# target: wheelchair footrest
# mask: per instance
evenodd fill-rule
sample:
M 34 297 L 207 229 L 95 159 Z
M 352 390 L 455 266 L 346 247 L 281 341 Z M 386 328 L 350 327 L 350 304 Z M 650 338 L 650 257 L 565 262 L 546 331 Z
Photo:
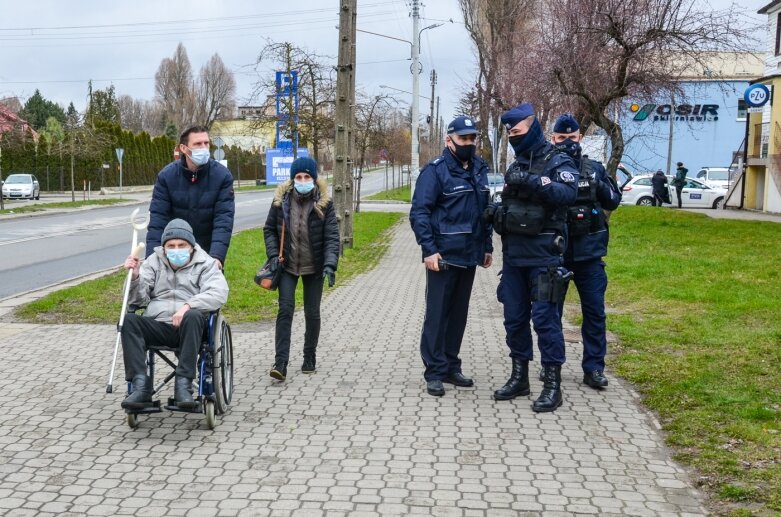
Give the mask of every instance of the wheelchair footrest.
M 165 409 L 172 411 L 192 413 L 203 413 L 203 408 L 200 402 L 196 400 L 195 406 L 191 408 L 182 408 L 177 406 L 174 398 L 168 398 L 168 403 L 165 407 Z
M 124 410 L 126 414 L 134 414 L 155 413 L 163 412 L 159 402 L 161 401 L 157 400 L 152 402 L 144 404 L 144 408 L 138 408 L 126 409 Z

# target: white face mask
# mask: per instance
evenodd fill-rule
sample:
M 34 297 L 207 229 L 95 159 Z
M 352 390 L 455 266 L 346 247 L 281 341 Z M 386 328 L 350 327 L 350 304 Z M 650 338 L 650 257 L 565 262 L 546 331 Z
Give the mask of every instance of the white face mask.
M 191 155 L 190 157 L 193 162 L 194 163 L 199 166 L 206 164 L 209 160 L 210 156 L 209 148 L 202 148 L 200 149 L 191 149 Z

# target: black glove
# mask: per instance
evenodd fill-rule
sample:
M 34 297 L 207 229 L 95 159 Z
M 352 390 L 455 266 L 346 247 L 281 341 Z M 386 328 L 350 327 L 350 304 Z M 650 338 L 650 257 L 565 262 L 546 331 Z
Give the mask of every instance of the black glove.
M 323 274 L 323 279 L 327 278 L 328 280 L 328 285 L 329 287 L 333 287 L 335 283 L 335 272 L 333 267 L 329 265 L 328 265 L 324 267 Z
M 497 209 L 497 205 L 491 202 L 485 209 L 482 215 L 482 220 L 487 224 L 492 224 L 494 220 L 494 215 Z
M 526 182 L 529 175 L 528 171 L 523 171 L 517 164 L 513 164 L 507 172 L 505 176 L 505 183 L 508 185 L 524 185 Z

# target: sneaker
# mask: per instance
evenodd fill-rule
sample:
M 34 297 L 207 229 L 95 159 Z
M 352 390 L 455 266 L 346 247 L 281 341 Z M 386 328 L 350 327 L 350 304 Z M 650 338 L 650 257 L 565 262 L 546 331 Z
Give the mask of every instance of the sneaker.
M 283 367 L 275 365 L 270 372 L 270 377 L 277 380 L 282 381 L 286 381 L 286 367 Z
M 305 357 L 302 364 L 301 371 L 308 374 L 314 373 L 316 369 L 315 358 L 309 358 Z

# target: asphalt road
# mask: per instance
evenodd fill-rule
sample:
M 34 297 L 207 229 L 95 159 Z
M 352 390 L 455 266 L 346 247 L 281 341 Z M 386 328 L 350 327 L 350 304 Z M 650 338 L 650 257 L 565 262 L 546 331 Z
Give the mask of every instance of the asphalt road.
M 134 208 L 140 208 L 140 214 L 147 214 L 149 202 L 143 202 L 135 206 L 104 207 L 10 219 L 0 219 L 0 299 L 5 298 L 120 265 L 130 250 L 133 231 L 129 217 Z M 261 226 L 264 222 L 273 196 L 273 190 L 236 192 L 236 215 L 234 225 L 235 232 Z M 361 191 L 362 197 L 384 189 L 385 177 L 384 170 L 364 175 Z M 145 232 L 140 232 L 138 242 L 144 242 Z

